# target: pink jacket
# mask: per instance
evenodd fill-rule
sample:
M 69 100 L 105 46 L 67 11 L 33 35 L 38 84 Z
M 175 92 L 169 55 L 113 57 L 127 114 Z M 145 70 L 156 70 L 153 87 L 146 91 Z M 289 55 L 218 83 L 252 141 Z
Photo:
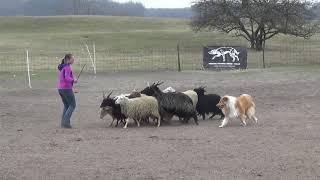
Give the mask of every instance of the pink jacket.
M 73 85 L 74 79 L 72 70 L 69 64 L 61 64 L 58 66 L 59 72 L 59 79 L 57 84 L 57 88 L 60 89 L 72 89 L 73 87 Z

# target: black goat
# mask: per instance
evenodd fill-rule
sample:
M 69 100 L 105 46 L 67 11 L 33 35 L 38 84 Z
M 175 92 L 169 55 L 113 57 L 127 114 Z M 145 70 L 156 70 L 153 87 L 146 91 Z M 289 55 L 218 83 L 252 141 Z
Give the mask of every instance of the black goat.
M 206 114 L 212 113 L 212 115 L 210 118 L 211 120 L 214 116 L 219 115 L 220 115 L 222 120 L 223 117 L 224 119 L 224 115 L 221 110 L 216 106 L 219 102 L 221 98 L 219 95 L 213 94 L 205 94 L 206 91 L 204 87 L 200 87 L 193 90 L 198 94 L 198 102 L 196 108 L 197 111 L 202 117 L 204 121 L 205 119 Z
M 174 92 L 164 93 L 157 87 L 162 84 L 164 83 L 158 83 L 156 84 L 154 83 L 150 86 L 141 91 L 141 93 L 149 96 L 153 96 L 158 100 L 159 106 L 159 111 L 161 116 L 161 120 L 163 120 L 163 117 L 167 115 L 168 114 L 176 115 L 180 118 L 184 118 L 185 122 L 189 122 L 187 121 L 191 118 L 193 118 L 196 124 L 198 125 L 197 113 L 193 105 L 191 98 L 184 94 L 179 92 Z
M 108 114 L 112 117 L 113 121 L 110 125 L 111 127 L 116 119 L 117 121 L 116 127 L 118 126 L 119 122 L 123 123 L 125 126 L 125 120 L 128 118 L 123 114 L 121 113 L 121 109 L 120 105 L 116 104 L 114 98 L 110 98 L 112 91 L 106 98 L 105 93 L 103 93 L 103 101 L 100 106 L 101 111 L 100 114 L 100 118 L 102 119 Z

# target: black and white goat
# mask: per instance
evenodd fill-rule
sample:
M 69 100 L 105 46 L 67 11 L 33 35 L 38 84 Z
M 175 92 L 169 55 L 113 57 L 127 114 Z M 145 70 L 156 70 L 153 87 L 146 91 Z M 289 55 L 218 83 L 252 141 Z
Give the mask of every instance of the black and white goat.
M 193 118 L 196 124 L 198 125 L 197 113 L 195 109 L 191 98 L 184 94 L 180 92 L 171 92 L 165 93 L 161 91 L 158 87 L 160 85 L 164 83 L 154 83 L 150 86 L 141 91 L 141 93 L 146 95 L 149 96 L 153 96 L 158 100 L 161 118 L 163 121 L 163 117 L 167 115 L 167 114 L 171 114 L 180 117 L 178 118 L 183 118 L 187 123 L 190 118 Z
M 103 95 L 103 100 L 100 106 L 100 119 L 102 119 L 108 114 L 111 116 L 113 120 L 111 124 L 110 123 L 110 127 L 112 126 L 115 120 L 117 120 L 116 128 L 118 126 L 119 122 L 123 123 L 124 126 L 126 122 L 124 121 L 128 118 L 121 112 L 121 106 L 115 103 L 115 99 L 110 97 L 112 93 L 112 92 L 107 96 L 106 97 L 104 92 Z
M 200 87 L 193 90 L 198 94 L 198 102 L 196 108 L 197 111 L 202 117 L 204 121 L 205 119 L 206 114 L 212 113 L 212 115 L 210 118 L 211 120 L 214 116 L 219 115 L 221 116 L 221 119 L 225 117 L 224 116 L 221 110 L 216 106 L 219 102 L 221 98 L 219 95 L 213 94 L 205 94 L 206 91 L 204 87 Z

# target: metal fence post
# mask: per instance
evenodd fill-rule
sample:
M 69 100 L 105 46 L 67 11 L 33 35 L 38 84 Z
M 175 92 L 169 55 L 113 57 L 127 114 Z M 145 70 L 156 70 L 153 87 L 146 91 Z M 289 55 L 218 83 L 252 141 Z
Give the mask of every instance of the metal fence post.
M 178 71 L 181 72 L 181 68 L 180 55 L 180 48 L 178 43 L 177 47 L 178 59 Z

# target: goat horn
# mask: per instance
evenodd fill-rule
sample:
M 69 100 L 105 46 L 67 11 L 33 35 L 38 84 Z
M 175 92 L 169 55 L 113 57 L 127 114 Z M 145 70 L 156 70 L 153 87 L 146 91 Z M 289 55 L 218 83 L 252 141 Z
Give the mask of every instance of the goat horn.
M 112 90 L 107 97 L 108 99 L 110 97 L 113 92 L 113 90 Z
M 161 82 L 159 80 L 156 84 L 156 86 L 158 86 L 164 83 L 165 82 Z

